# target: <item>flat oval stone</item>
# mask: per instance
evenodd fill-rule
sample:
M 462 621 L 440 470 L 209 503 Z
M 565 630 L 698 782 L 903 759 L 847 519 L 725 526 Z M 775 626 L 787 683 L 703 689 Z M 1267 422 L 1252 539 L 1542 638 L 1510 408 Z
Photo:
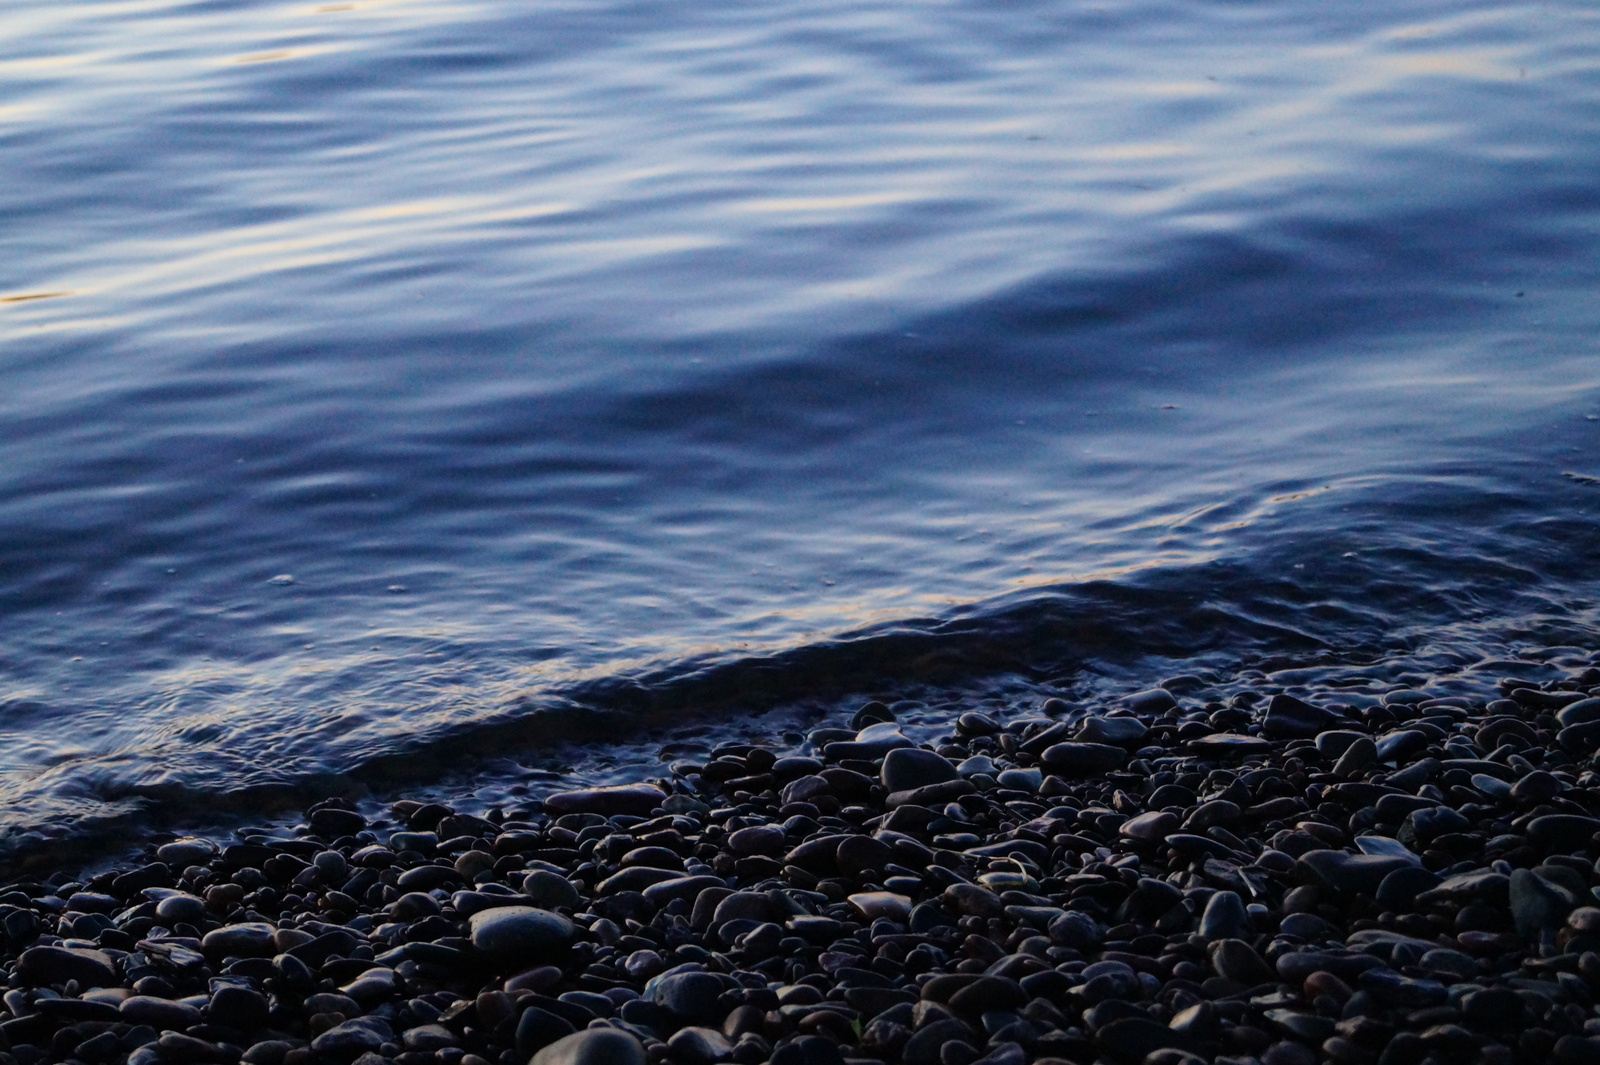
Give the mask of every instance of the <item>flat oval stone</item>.
M 1270 740 L 1313 739 L 1320 733 L 1335 728 L 1341 720 L 1337 714 L 1313 705 L 1285 693 L 1280 693 L 1272 698 L 1262 722 L 1262 735 Z
M 1200 832 L 1212 827 L 1229 825 L 1237 822 L 1243 815 L 1242 809 L 1238 804 L 1226 799 L 1215 799 L 1201 804 L 1192 811 L 1185 820 L 1182 827 L 1195 832 Z
M 945 888 L 942 897 L 947 904 L 958 912 L 966 915 L 986 918 L 991 917 L 999 917 L 1003 913 L 1004 905 L 997 894 L 977 885 L 957 883 Z
M 983 975 L 966 986 L 954 992 L 949 999 L 949 1006 L 958 1012 L 978 1015 L 990 1010 L 1019 1008 L 1027 1003 L 1028 995 L 1015 980 L 992 975 Z
M 1587 698 L 1568 704 L 1555 715 L 1558 723 L 1565 727 L 1600 721 L 1600 698 Z
M 275 943 L 276 926 L 265 922 L 244 922 L 218 928 L 206 933 L 201 942 L 202 952 L 211 956 L 270 957 L 278 953 Z
M 907 896 L 887 891 L 857 893 L 850 895 L 847 900 L 854 907 L 869 921 L 881 917 L 902 923 L 908 918 L 911 907 L 911 900 Z
M 668 974 L 651 980 L 649 991 L 649 999 L 680 1021 L 691 1023 L 699 1022 L 708 1023 L 721 1021 L 723 1012 L 718 1004 L 725 985 L 712 973 L 691 971 Z
M 1350 730 L 1335 730 L 1322 731 L 1315 739 L 1315 744 L 1319 754 L 1326 758 L 1338 759 L 1357 741 L 1365 737 L 1363 733 Z
M 1375 893 L 1375 899 L 1382 908 L 1399 913 L 1414 912 L 1420 904 L 1421 895 L 1439 886 L 1440 881 L 1437 875 L 1416 864 L 1407 868 L 1398 869 L 1385 875 Z
M 1421 865 L 1421 858 L 1398 840 L 1381 836 L 1360 836 L 1355 839 L 1355 844 L 1362 853 L 1372 855 L 1380 855 L 1401 858 L 1415 865 Z
M 393 1030 L 385 1020 L 375 1017 L 358 1017 L 341 1023 L 324 1032 L 312 1040 L 311 1048 L 318 1053 L 338 1058 L 351 1059 L 367 1051 L 375 1051 L 385 1043 L 394 1042 Z
M 181 1031 L 200 1023 L 202 1019 L 201 1011 L 189 1003 L 150 996 L 135 995 L 124 999 L 118 1007 L 121 1021 L 134 1025 L 147 1025 L 159 1032 L 173 1030 Z
M 1206 836 L 1177 832 L 1167 836 L 1165 842 L 1172 851 L 1182 857 L 1190 860 L 1208 858 L 1228 858 L 1233 856 L 1233 852 L 1223 844 Z
M 1307 942 L 1316 942 L 1337 938 L 1336 930 L 1327 921 L 1313 914 L 1301 912 L 1288 914 L 1280 922 L 1279 933 L 1286 936 L 1291 936 Z
M 1307 852 L 1297 860 L 1296 866 L 1304 875 L 1335 892 L 1371 894 L 1376 891 L 1385 876 L 1397 869 L 1411 867 L 1414 863 L 1402 858 L 1385 855 L 1353 855 L 1343 851 L 1325 849 Z
M 1271 751 L 1274 745 L 1268 740 L 1259 737 L 1230 733 L 1217 733 L 1186 741 L 1186 746 L 1190 751 L 1202 757 L 1229 759 L 1242 758 Z
M 1348 982 L 1356 980 L 1362 972 L 1382 966 L 1382 962 L 1377 958 L 1367 954 L 1348 950 L 1306 950 L 1279 955 L 1275 965 L 1279 978 L 1291 984 L 1301 984 L 1311 974 L 1320 971 L 1330 973 Z
M 776 855 L 785 849 L 785 834 L 783 829 L 776 825 L 755 825 L 736 830 L 727 837 L 728 848 L 735 854 L 746 856 L 757 855 Z
M 577 907 L 582 899 L 572 883 L 563 876 L 550 870 L 536 869 L 527 874 L 522 885 L 523 893 L 541 908 L 556 906 Z
M 1000 787 L 1011 790 L 1032 793 L 1037 792 L 1043 783 L 1043 772 L 1035 767 L 1027 769 L 1008 769 L 999 773 L 997 780 Z
M 949 760 L 934 752 L 912 747 L 903 747 L 889 752 L 885 755 L 880 775 L 884 787 L 890 792 L 909 790 L 957 779 L 957 769 Z
M 646 866 L 636 866 L 625 868 L 601 881 L 595 891 L 604 897 L 626 891 L 642 891 L 649 886 L 669 880 L 681 878 L 684 874 L 682 870 L 659 869 Z
M 55 985 L 75 979 L 82 988 L 117 986 L 117 976 L 115 967 L 110 957 L 99 950 L 53 946 L 39 946 L 23 951 L 16 962 L 16 974 L 22 983 L 32 986 Z
M 550 911 L 524 906 L 506 906 L 483 911 L 472 916 L 469 921 L 472 946 L 496 961 L 518 961 L 529 965 L 561 958 L 574 938 L 574 927 L 568 919 Z
M 1128 759 L 1127 751 L 1117 746 L 1093 743 L 1065 742 L 1053 745 L 1044 751 L 1041 757 L 1046 769 L 1064 776 L 1089 776 L 1104 773 L 1121 767 Z
M 558 815 L 573 813 L 593 813 L 608 817 L 620 815 L 649 816 L 666 798 L 666 794 L 652 785 L 642 783 L 591 788 L 555 793 L 545 797 L 542 803 L 548 812 Z
M 182 892 L 178 892 L 161 899 L 157 904 L 156 916 L 169 927 L 178 922 L 192 923 L 203 919 L 206 913 L 206 904 L 202 898 Z
M 900 730 L 895 722 L 881 722 L 867 727 L 859 731 L 852 740 L 829 743 L 824 748 L 824 756 L 832 762 L 847 758 L 874 759 L 886 756 L 890 751 L 915 746 Z
M 835 855 L 836 864 L 841 873 L 854 877 L 867 870 L 875 870 L 880 873 L 892 859 L 892 852 L 888 845 L 869 836 L 861 835 L 849 835 L 840 840 Z
M 1506 905 L 1509 899 L 1509 876 L 1489 869 L 1480 869 L 1462 873 L 1446 878 L 1439 884 L 1420 895 L 1417 900 L 1420 905 L 1430 905 L 1436 902 L 1447 902 L 1461 904 L 1471 901 L 1480 901 L 1499 906 Z
M 683 1062 L 687 1065 L 714 1065 L 725 1060 L 732 1055 L 732 1046 L 721 1032 L 706 1027 L 689 1026 L 679 1030 L 670 1037 L 667 1044 L 673 1054 L 674 1060 Z
M 1198 1055 L 1206 1052 L 1207 1048 L 1204 1042 L 1186 1033 L 1176 1031 L 1151 1019 L 1142 1017 L 1125 1017 L 1108 1023 L 1093 1034 L 1095 1045 L 1108 1056 L 1119 1061 L 1140 1062 L 1157 1051 L 1171 1049 Z
M 1600 830 L 1600 820 L 1576 814 L 1549 814 L 1536 818 L 1527 825 L 1526 834 L 1531 844 L 1544 848 L 1576 848 L 1586 846 L 1593 835 Z
M 1118 827 L 1118 834 L 1126 838 L 1147 842 L 1161 841 L 1179 829 L 1179 820 L 1176 815 L 1165 811 L 1153 811 L 1137 815 L 1131 818 Z
M 772 920 L 774 916 L 772 900 L 763 892 L 751 891 L 739 891 L 728 895 L 716 903 L 712 918 L 712 925 L 718 925 L 737 920 L 750 920 L 761 922 Z
M 957 766 L 957 773 L 962 777 L 969 777 L 979 775 L 996 776 L 999 771 L 992 759 L 987 756 L 978 755 L 967 758 Z
M 1162 714 L 1169 710 L 1177 708 L 1179 704 L 1173 694 L 1164 688 L 1157 687 L 1131 694 L 1122 698 L 1121 702 L 1124 707 L 1136 714 L 1149 715 Z
M 1426 734 L 1417 730 L 1405 729 L 1386 733 L 1378 739 L 1376 746 L 1378 761 L 1404 761 L 1427 748 L 1429 740 Z
M 217 845 L 206 839 L 191 837 L 185 837 L 157 847 L 156 857 L 177 871 L 192 865 L 201 865 L 209 861 L 218 851 Z
M 461 1038 L 445 1026 L 437 1024 L 419 1025 L 406 1031 L 402 1039 L 405 1050 L 430 1053 L 439 1050 L 460 1045 Z
M 119 1018 L 118 1008 L 111 1003 L 90 999 L 68 998 L 37 999 L 32 1006 L 42 1016 L 53 1022 L 61 1024 L 75 1024 L 83 1022 L 116 1022 Z
M 1447 991 L 1444 985 L 1436 981 L 1419 978 L 1405 977 L 1389 969 L 1372 969 L 1360 975 L 1361 987 L 1380 1001 L 1391 1005 L 1409 1008 L 1420 1008 L 1441 1005 L 1447 1000 Z
M 1101 717 L 1097 716 L 1087 719 L 1073 738 L 1075 741 L 1121 745 L 1138 742 L 1148 734 L 1148 728 L 1135 717 Z

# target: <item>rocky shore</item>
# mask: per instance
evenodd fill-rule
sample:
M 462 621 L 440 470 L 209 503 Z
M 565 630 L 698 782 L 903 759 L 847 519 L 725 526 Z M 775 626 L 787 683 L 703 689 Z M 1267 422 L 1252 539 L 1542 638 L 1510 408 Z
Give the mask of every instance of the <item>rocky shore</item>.
M 1016 1065 L 1061 1061 L 1115 1065 L 1422 1065 L 1600 1062 L 1600 775 L 1600 670 L 1540 683 L 1506 678 L 1488 702 L 1399 690 L 1363 708 L 1263 691 L 1200 704 L 1156 688 L 1098 707 L 1055 702 L 1004 721 L 969 711 L 932 744 L 916 746 L 883 703 L 862 706 L 848 729 L 817 729 L 798 748 L 729 743 L 644 783 L 562 792 L 476 814 L 405 800 L 377 819 L 330 799 L 288 831 L 243 830 L 234 840 L 179 839 L 151 849 L 144 862 L 75 881 L 63 874 L 0 886 L 0 1065 L 237 1065 L 760 1065 Z

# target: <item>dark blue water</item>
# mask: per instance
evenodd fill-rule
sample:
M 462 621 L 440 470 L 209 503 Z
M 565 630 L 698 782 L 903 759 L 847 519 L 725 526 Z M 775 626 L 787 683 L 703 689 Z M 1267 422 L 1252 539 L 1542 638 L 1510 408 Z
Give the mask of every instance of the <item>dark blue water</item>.
M 271 793 L 458 770 L 484 751 L 534 750 L 595 710 L 646 720 L 738 721 L 759 709 L 941 685 L 998 699 L 1136 683 L 1174 672 L 1355 665 L 1426 684 L 1429 671 L 1540 662 L 1598 647 L 1600 453 L 1600 12 L 1587 3 L 887 2 L 194 2 L 86 0 L 0 10 L 0 825 L 10 846 Z

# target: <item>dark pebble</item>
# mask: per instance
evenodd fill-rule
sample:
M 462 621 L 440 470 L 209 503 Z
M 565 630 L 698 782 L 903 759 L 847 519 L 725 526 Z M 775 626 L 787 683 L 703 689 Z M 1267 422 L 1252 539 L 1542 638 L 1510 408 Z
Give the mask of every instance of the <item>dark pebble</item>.
M 540 1050 L 529 1060 L 529 1065 L 645 1065 L 647 1059 L 643 1045 L 631 1034 L 612 1028 L 592 1028 L 567 1036 Z

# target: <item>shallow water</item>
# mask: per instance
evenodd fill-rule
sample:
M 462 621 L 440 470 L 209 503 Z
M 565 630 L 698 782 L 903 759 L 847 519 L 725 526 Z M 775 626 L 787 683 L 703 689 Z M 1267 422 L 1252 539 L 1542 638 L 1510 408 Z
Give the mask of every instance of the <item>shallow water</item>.
M 601 710 L 732 723 L 763 707 L 893 694 L 933 678 L 969 692 L 1089 692 L 1175 671 L 1240 669 L 1265 660 L 1491 663 L 1595 644 L 1600 306 L 1600 13 L 1581 3 L 943 3 L 471 3 L 159 3 L 106 0 L 0 13 L 0 823 L 12 848 L 169 808 L 195 810 L 340 784 L 338 774 L 430 779 L 480 753 L 536 750 Z

